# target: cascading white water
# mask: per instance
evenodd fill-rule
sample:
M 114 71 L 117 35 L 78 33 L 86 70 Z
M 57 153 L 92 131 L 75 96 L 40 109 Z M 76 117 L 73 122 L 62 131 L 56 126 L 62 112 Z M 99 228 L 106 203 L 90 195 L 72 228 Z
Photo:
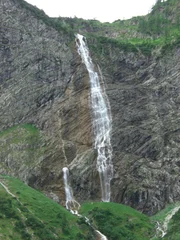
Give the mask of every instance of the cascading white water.
M 100 231 L 96 230 L 97 233 L 101 239 L 102 240 L 108 240 L 106 236 L 101 233 Z
M 112 126 L 111 123 L 111 116 L 109 107 L 109 103 L 106 95 L 105 90 L 103 92 L 100 84 L 100 80 L 98 74 L 94 69 L 93 63 L 89 54 L 89 50 L 86 43 L 84 36 L 77 34 L 76 37 L 76 43 L 78 48 L 78 52 L 87 68 L 89 74 L 91 89 L 91 103 L 93 119 L 92 119 L 95 138 L 95 149 L 97 149 L 98 156 L 97 157 L 97 169 L 99 173 L 100 177 L 101 188 L 102 196 L 102 201 L 106 202 L 110 202 L 110 193 L 111 195 L 110 186 L 110 182 L 113 176 L 113 165 L 111 160 L 112 158 L 112 148 L 110 138 L 110 134 Z
M 63 173 L 63 177 L 65 190 L 66 200 L 66 209 L 70 210 L 73 214 L 77 214 L 78 212 L 78 208 L 79 210 L 80 204 L 74 199 L 73 194 L 73 192 L 71 187 L 69 183 L 69 171 L 67 167 L 65 167 L 62 169 Z

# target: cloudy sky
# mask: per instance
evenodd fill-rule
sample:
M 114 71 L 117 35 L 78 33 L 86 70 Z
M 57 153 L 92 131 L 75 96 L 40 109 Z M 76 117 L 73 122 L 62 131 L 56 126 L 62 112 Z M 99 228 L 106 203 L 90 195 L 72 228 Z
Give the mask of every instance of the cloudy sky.
M 155 4 L 156 0 L 87 0 L 32 0 L 25 0 L 32 4 L 45 11 L 48 16 L 52 17 L 56 17 L 60 16 L 65 17 L 73 17 L 75 16 L 80 18 L 89 19 L 95 19 L 99 20 L 103 22 L 111 22 L 118 19 L 122 19 L 121 20 L 130 18 L 134 16 L 138 16 L 147 14 L 151 9 L 154 4 Z

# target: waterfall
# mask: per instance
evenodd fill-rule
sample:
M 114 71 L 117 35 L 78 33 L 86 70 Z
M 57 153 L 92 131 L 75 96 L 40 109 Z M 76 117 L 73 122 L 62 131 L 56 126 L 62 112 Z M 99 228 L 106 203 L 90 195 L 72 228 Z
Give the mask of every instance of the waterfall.
M 111 193 L 110 188 L 110 182 L 113 176 L 113 165 L 111 160 L 112 158 L 112 148 L 110 140 L 111 127 L 111 117 L 109 104 L 108 99 L 105 92 L 104 86 L 101 88 L 99 75 L 94 69 L 93 63 L 91 59 L 87 45 L 83 36 L 77 33 L 76 38 L 76 43 L 78 48 L 78 52 L 87 68 L 89 74 L 91 89 L 91 96 L 92 120 L 95 139 L 94 142 L 95 149 L 97 150 L 97 169 L 99 173 L 101 186 L 102 197 L 102 201 L 109 202 Z M 66 198 L 66 208 L 79 217 L 83 217 L 78 212 L 80 205 L 74 198 L 72 189 L 69 182 L 69 171 L 67 167 L 63 167 L 63 175 L 64 183 Z M 107 240 L 107 237 L 93 227 L 90 223 L 89 219 L 85 216 L 85 221 L 95 230 L 98 236 L 102 240 Z
M 110 182 L 113 176 L 113 165 L 111 160 L 112 158 L 112 148 L 110 140 L 110 135 L 112 126 L 111 125 L 111 117 L 109 104 L 107 96 L 104 89 L 101 88 L 100 81 L 98 73 L 94 70 L 94 66 L 91 58 L 89 52 L 86 42 L 85 38 L 80 34 L 76 34 L 76 42 L 79 54 L 88 71 L 90 80 L 91 92 L 91 97 L 92 119 L 93 127 L 95 139 L 94 144 L 96 150 L 97 148 L 97 169 L 99 173 L 101 186 L 102 201 L 106 202 L 110 202 L 110 193 L 111 195 L 110 186 Z
M 75 200 L 73 196 L 73 192 L 71 187 L 69 183 L 69 171 L 67 167 L 65 167 L 62 169 L 63 173 L 63 177 L 65 190 L 66 200 L 66 209 L 70 210 L 73 214 L 78 214 L 78 209 L 80 208 L 80 204 Z
M 100 237 L 101 240 L 108 240 L 106 236 L 101 233 L 100 231 L 96 230 L 92 224 L 91 224 L 89 219 L 88 218 L 81 215 L 80 215 L 78 211 L 80 207 L 80 205 L 74 198 L 72 189 L 69 182 L 69 171 L 67 167 L 65 167 L 62 169 L 63 173 L 63 177 L 65 190 L 66 200 L 66 209 L 70 210 L 71 213 L 76 215 L 81 218 L 84 218 L 86 223 L 97 233 L 98 237 Z

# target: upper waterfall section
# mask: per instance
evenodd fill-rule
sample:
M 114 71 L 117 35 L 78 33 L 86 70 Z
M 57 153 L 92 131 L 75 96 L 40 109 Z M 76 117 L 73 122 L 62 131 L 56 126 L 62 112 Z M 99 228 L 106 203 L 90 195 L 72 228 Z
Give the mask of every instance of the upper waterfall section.
M 98 73 L 94 69 L 94 65 L 90 56 L 88 47 L 85 39 L 83 35 L 77 34 L 76 37 L 76 41 L 78 52 L 81 57 L 84 64 L 85 64 L 89 74 L 91 89 L 91 103 L 92 115 L 92 119 L 94 134 L 94 145 L 97 152 L 97 169 L 99 173 L 100 177 L 101 188 L 102 196 L 102 201 L 109 202 L 110 200 L 110 182 L 113 176 L 112 152 L 111 140 L 110 136 L 112 127 L 111 120 L 111 115 L 110 111 L 109 102 L 105 91 L 104 84 L 101 88 L 100 79 Z

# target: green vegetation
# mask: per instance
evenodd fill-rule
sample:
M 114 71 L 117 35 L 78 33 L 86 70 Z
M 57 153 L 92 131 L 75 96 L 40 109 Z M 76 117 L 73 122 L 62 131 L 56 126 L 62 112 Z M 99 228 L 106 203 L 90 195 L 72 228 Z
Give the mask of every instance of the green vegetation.
M 9 128 L 1 132 L 0 133 L 0 137 L 2 137 L 9 134 L 14 132 L 15 131 L 20 131 L 20 129 L 22 129 L 27 130 L 30 134 L 35 136 L 36 134 L 36 137 L 39 133 L 39 131 L 34 125 L 30 124 L 25 124 L 21 125 L 16 125 Z
M 1 175 L 0 180 L 16 198 L 7 193 L 3 186 L 0 183 L 0 235 L 4 240 L 15 239 L 19 240 L 24 239 L 33 239 L 54 240 L 56 239 L 91 240 L 95 239 L 95 231 L 85 222 L 84 218 L 79 218 L 73 215 L 64 208 L 51 200 L 41 193 L 27 186 L 17 179 L 10 177 Z M 84 204 L 81 209 L 81 214 L 88 216 L 93 225 L 111 240 L 119 239 L 148 240 L 153 233 L 153 226 L 148 217 L 129 207 L 114 203 L 104 203 L 94 203 Z
M 14 239 L 18 240 L 31 239 L 53 240 L 57 239 L 66 240 L 70 239 L 77 240 L 81 239 L 86 240 L 88 235 L 90 240 L 93 239 L 93 235 L 92 230 L 87 224 L 81 225 L 79 223 L 79 219 L 73 215 L 64 208 L 58 204 L 54 202 L 48 198 L 43 194 L 27 186 L 20 181 L 16 179 L 9 177 L 0 175 L 0 181 L 7 186 L 11 193 L 17 197 L 15 198 L 7 193 L 0 183 L 0 233 L 1 239 Z
M 90 47 L 95 53 L 100 54 L 107 56 L 109 54 L 108 49 L 114 47 L 127 52 L 141 53 L 148 56 L 152 54 L 152 50 L 156 48 L 161 48 L 163 53 L 175 47 L 180 45 L 180 2 L 177 0 L 169 0 L 165 1 L 158 0 L 152 9 L 152 12 L 146 16 L 134 17 L 128 20 L 117 20 L 112 23 L 102 23 L 96 20 L 86 20 L 78 18 L 63 18 L 53 19 L 57 22 L 61 23 L 63 26 L 73 30 L 75 32 L 79 32 L 79 29 L 88 38 L 88 42 L 92 43 Z
M 158 0 L 154 6 L 151 13 L 145 17 L 141 17 L 139 20 L 138 31 L 149 36 L 154 40 L 159 40 L 159 42 L 163 48 L 163 52 L 165 49 L 169 49 L 174 46 L 179 45 L 180 33 L 180 2 L 177 0 L 168 0 L 164 2 L 165 1 Z
M 88 42 L 92 42 L 91 49 L 96 53 L 105 55 L 109 54 L 108 49 L 114 47 L 127 52 L 141 53 L 148 56 L 152 55 L 152 50 L 156 48 L 161 48 L 163 53 L 170 50 L 174 47 L 180 45 L 180 4 L 179 0 L 169 0 L 165 1 L 157 0 L 156 4 L 152 7 L 152 12 L 146 16 L 134 17 L 128 20 L 117 20 L 112 23 L 102 23 L 96 20 L 85 20 L 77 17 L 71 18 L 65 18 L 61 17 L 57 18 L 49 18 L 44 12 L 22 0 L 15 0 L 23 7 L 29 10 L 34 16 L 43 21 L 46 25 L 54 28 L 58 31 L 65 33 L 70 37 L 70 41 L 74 39 L 74 34 L 80 31 L 88 38 Z
M 25 148 L 21 150 L 29 150 L 27 151 L 38 149 L 39 145 L 41 142 L 41 137 L 39 129 L 38 129 L 34 126 L 30 124 L 25 124 L 21 125 L 16 125 L 9 128 L 1 132 L 0 133 L 0 138 L 2 142 L 2 145 L 0 148 L 1 151 L 4 151 L 9 148 L 10 145 L 22 145 L 22 147 Z
M 4 175 L 0 175 L 0 235 L 3 240 L 8 240 L 12 239 L 21 240 L 25 239 L 29 240 L 33 239 L 38 240 L 66 240 L 70 239 L 77 240 L 96 240 L 94 228 L 97 229 L 105 235 L 107 236 L 108 240 L 115 240 L 119 239 L 123 240 L 147 240 L 151 239 L 155 240 L 159 240 L 162 238 L 156 236 L 156 224 L 157 220 L 162 226 L 162 224 L 167 216 L 179 203 L 169 205 L 163 210 L 156 214 L 155 216 L 149 217 L 130 207 L 121 204 L 100 202 L 83 204 L 80 210 L 81 215 L 88 217 L 93 227 L 90 227 L 86 222 L 84 218 L 73 215 L 63 207 L 45 196 L 44 194 L 29 187 L 17 179 Z M 180 210 L 172 218 L 169 225 L 167 235 L 163 238 L 166 240 L 179 240 L 180 233 L 178 224 L 180 220 Z M 10 192 L 9 194 L 1 184 L 2 182 L 8 189 Z
M 135 43 L 134 40 L 130 41 L 125 41 L 114 39 L 103 37 L 96 37 L 96 44 L 90 44 L 91 49 L 95 51 L 93 52 L 99 53 L 106 56 L 109 54 L 109 49 L 114 48 L 116 48 L 125 52 L 132 52 L 136 53 L 140 52 L 145 55 L 147 56 L 151 55 L 153 48 L 154 50 L 157 46 L 155 42 L 148 40 L 143 41 Z M 91 39 L 90 37 L 89 39 Z
M 11 145 L 17 146 L 17 149 L 19 146 L 19 150 L 20 152 L 25 151 L 29 151 L 31 152 L 36 151 L 34 152 L 38 151 L 38 154 L 42 155 L 43 153 L 43 148 L 40 149 L 41 139 L 41 135 L 40 130 L 35 127 L 34 125 L 30 124 L 23 124 L 21 125 L 16 125 L 9 128 L 1 132 L 0 133 L 0 139 L 2 143 L 0 148 L 1 152 L 8 151 L 8 150 L 11 146 Z M 18 149 L 15 150 L 18 151 Z
M 98 203 L 89 203 L 83 204 L 80 210 L 81 214 L 86 215 L 90 220 L 95 227 L 97 229 L 107 236 L 108 240 L 115 240 L 119 239 L 123 240 L 149 240 L 152 236 L 154 234 L 153 229 L 153 225 L 150 220 L 149 217 L 127 206 L 121 204 L 113 203 L 106 203 L 100 202 Z

